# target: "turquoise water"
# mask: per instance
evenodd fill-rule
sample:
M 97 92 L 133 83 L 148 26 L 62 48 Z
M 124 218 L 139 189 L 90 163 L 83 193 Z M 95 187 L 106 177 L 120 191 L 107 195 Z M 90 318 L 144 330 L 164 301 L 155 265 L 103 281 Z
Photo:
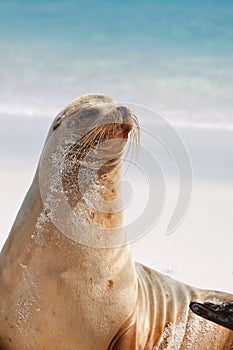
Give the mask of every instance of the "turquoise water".
M 89 45 L 100 50 L 109 49 L 114 50 L 125 47 L 127 51 L 132 49 L 137 51 L 143 48 L 146 49 L 167 50 L 179 48 L 183 52 L 187 50 L 220 55 L 233 53 L 233 27 L 232 22 L 233 8 L 232 1 L 228 0 L 191 1 L 153 0 L 140 1 L 86 0 L 80 1 L 68 0 L 42 0 L 35 2 L 25 0 L 9 1 L 1 1 L 0 7 L 1 15 L 1 36 L 14 41 L 19 40 L 33 46 L 39 43 L 42 47 L 48 45 L 52 49 L 61 49 L 68 48 L 72 51 L 77 51 L 84 47 L 90 49 Z
M 27 0 L 0 0 L 0 35 L 1 47 L 0 66 L 1 82 L 0 115 L 43 116 L 50 117 L 67 102 L 82 94 L 94 91 L 98 91 L 111 95 L 118 100 L 139 103 L 156 109 L 164 113 L 172 120 L 179 123 L 201 123 L 227 127 L 233 123 L 232 111 L 233 71 L 233 3 L 229 0 L 184 1 L 184 0 L 109 1 L 42 0 L 35 2 Z

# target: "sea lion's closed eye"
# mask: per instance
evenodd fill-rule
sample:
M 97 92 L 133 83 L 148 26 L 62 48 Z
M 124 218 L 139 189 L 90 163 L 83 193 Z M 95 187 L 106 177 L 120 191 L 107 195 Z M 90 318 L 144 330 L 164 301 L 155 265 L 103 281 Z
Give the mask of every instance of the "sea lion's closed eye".
M 96 117 L 98 111 L 95 109 L 89 109 L 85 111 L 80 115 L 80 120 L 85 120 Z

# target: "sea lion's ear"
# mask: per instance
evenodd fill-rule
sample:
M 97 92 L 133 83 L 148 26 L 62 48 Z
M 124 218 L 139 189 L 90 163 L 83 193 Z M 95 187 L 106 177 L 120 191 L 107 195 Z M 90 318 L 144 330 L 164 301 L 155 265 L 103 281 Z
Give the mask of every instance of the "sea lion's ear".
M 233 330 L 233 301 L 231 302 L 219 304 L 216 304 L 208 302 L 202 303 L 194 302 L 190 303 L 190 308 L 195 314 L 215 323 L 231 330 Z
M 110 346 L 109 350 L 135 350 L 136 348 L 136 320 L 135 323 L 131 325 L 125 331 L 122 329 L 119 335 L 119 332 L 114 338 L 111 345 Z
M 60 117 L 58 117 L 56 121 L 55 121 L 53 126 L 53 130 L 56 130 L 60 125 L 62 121 L 62 118 Z

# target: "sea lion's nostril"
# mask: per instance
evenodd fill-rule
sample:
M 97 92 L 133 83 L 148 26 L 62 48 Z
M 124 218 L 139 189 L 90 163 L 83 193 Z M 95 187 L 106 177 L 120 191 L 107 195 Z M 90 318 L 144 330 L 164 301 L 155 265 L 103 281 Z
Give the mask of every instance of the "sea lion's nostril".
M 133 122 L 133 117 L 131 112 L 127 107 L 123 106 L 118 106 L 117 109 L 118 113 L 119 113 L 121 118 L 124 123 L 132 124 Z
M 128 112 L 127 108 L 124 106 L 119 106 L 118 108 L 117 106 L 117 111 L 119 111 L 123 119 L 127 116 Z

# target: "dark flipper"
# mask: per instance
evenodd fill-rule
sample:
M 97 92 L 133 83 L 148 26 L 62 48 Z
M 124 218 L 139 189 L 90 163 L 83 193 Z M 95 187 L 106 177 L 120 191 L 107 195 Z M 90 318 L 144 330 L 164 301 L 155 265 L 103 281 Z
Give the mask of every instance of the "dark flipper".
M 231 330 L 233 330 L 233 301 L 228 303 L 216 304 L 207 302 L 203 303 L 193 302 L 190 303 L 190 309 L 196 314 L 202 317 L 215 323 L 225 327 Z

